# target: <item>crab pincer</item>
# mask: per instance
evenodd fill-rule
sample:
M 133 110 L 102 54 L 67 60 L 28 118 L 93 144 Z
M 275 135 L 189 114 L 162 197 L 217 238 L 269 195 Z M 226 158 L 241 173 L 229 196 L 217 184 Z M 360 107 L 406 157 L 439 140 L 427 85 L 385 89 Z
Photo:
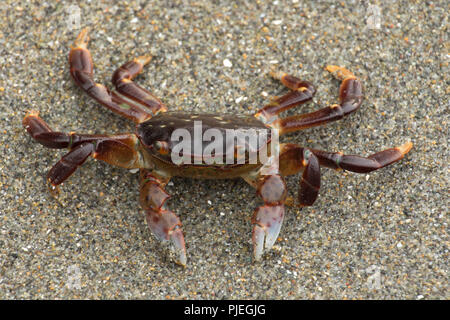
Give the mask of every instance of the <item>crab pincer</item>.
M 276 206 L 270 206 L 266 205 L 258 208 L 255 212 L 252 221 L 254 225 L 252 239 L 254 251 L 254 257 L 257 262 L 261 257 L 265 251 L 269 251 L 274 244 L 279 234 L 284 217 L 285 212 L 284 205 Z
M 286 184 L 283 177 L 278 174 L 263 176 L 256 182 L 257 192 L 264 202 L 264 205 L 256 209 L 251 222 L 254 223 L 252 240 L 255 260 L 259 260 L 264 252 L 270 250 L 278 237 L 284 218 L 285 211 L 284 204 L 287 197 L 287 191 Z
M 186 266 L 187 259 L 186 254 L 185 243 L 183 234 L 181 230 L 181 222 L 179 218 L 171 211 L 162 209 L 163 210 L 156 211 L 152 209 L 148 209 L 146 212 L 146 219 L 149 227 L 152 232 L 158 240 L 162 241 L 166 241 L 170 240 L 172 242 L 176 256 L 176 262 L 182 266 Z

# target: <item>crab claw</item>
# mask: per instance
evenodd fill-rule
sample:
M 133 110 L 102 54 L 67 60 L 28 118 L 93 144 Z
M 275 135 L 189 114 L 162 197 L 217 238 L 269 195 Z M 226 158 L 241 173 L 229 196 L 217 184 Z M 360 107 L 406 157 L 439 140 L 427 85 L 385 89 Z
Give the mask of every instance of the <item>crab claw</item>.
M 161 241 L 165 241 L 170 240 L 174 247 L 174 251 L 177 257 L 177 263 L 185 267 L 187 261 L 186 254 L 185 243 L 183 234 L 181 230 L 181 222 L 179 218 L 172 212 L 168 210 L 163 210 L 155 211 L 149 208 L 146 212 L 146 219 L 149 227 L 153 234 Z
M 185 244 L 183 233 L 182 234 L 181 228 L 177 227 L 170 235 L 170 239 L 174 247 L 174 250 L 178 258 L 177 263 L 184 267 L 186 266 L 186 261 L 187 263 Z
M 258 208 L 255 212 L 252 221 L 254 225 L 253 230 L 253 238 L 252 236 L 254 251 L 254 257 L 257 262 L 260 259 L 265 250 L 267 251 L 271 249 L 277 238 L 284 218 L 284 205 L 276 205 L 272 206 L 266 205 Z

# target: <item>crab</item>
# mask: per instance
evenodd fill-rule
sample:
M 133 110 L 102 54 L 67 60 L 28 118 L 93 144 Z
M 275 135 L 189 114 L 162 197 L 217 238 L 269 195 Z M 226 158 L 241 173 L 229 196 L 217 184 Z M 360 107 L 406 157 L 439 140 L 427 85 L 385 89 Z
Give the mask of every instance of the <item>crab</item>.
M 252 227 L 253 258 L 257 261 L 272 248 L 278 237 L 285 214 L 285 205 L 295 205 L 301 207 L 313 205 L 318 195 L 320 186 L 320 168 L 324 167 L 360 173 L 367 173 L 387 166 L 402 159 L 412 148 L 411 142 L 375 153 L 366 157 L 312 149 L 291 143 L 282 143 L 275 149 L 278 161 L 264 163 L 259 158 L 250 164 L 247 151 L 244 161 L 228 163 L 211 162 L 211 157 L 199 157 L 208 145 L 202 142 L 199 150 L 180 152 L 184 159 L 195 159 L 194 163 L 190 162 L 175 162 L 172 158 L 176 145 L 171 137 L 178 128 L 192 133 L 196 123 L 202 122 L 202 135 L 209 128 L 215 128 L 220 133 L 230 130 L 251 129 L 266 131 L 268 138 L 257 145 L 256 150 L 273 145 L 273 137 L 339 120 L 357 110 L 363 102 L 363 91 L 361 82 L 355 75 L 344 67 L 330 65 L 325 68 L 340 81 L 339 102 L 310 113 L 279 118 L 280 113 L 311 100 L 316 91 L 313 85 L 292 75 L 281 72 L 271 72 L 272 76 L 290 90 L 285 95 L 275 98 L 252 115 L 208 114 L 169 111 L 163 102 L 150 92 L 132 81 L 143 70 L 143 66 L 151 61 L 151 56 L 139 56 L 119 67 L 112 76 L 113 90 L 95 82 L 93 76 L 93 62 L 87 46 L 89 38 L 87 29 L 83 29 L 76 39 L 69 53 L 70 73 L 75 83 L 92 98 L 108 109 L 136 123 L 136 133 L 106 134 L 85 134 L 53 131 L 39 116 L 37 111 L 29 111 L 23 120 L 23 126 L 33 139 L 46 147 L 70 150 L 48 171 L 47 180 L 52 190 L 70 177 L 72 173 L 90 157 L 101 160 L 118 167 L 140 171 L 140 201 L 149 229 L 160 241 L 169 241 L 177 263 L 185 267 L 187 260 L 185 242 L 180 218 L 169 209 L 166 202 L 170 197 L 165 188 L 171 178 L 177 176 L 193 178 L 225 179 L 242 178 L 255 188 L 263 203 L 255 210 L 251 220 Z M 296 203 L 288 194 L 284 177 L 302 172 L 299 182 L 299 190 Z M 231 148 L 232 160 L 237 159 L 240 150 L 235 146 Z M 226 153 L 214 152 L 215 159 L 224 157 Z

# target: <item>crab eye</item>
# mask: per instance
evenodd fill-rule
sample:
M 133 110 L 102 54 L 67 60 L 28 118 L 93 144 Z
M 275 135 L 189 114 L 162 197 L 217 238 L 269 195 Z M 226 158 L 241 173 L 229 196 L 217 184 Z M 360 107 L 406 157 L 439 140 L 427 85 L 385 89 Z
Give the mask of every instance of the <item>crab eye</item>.
M 153 143 L 153 148 L 158 152 L 163 155 L 165 155 L 169 153 L 169 147 L 167 142 L 163 141 L 157 141 Z

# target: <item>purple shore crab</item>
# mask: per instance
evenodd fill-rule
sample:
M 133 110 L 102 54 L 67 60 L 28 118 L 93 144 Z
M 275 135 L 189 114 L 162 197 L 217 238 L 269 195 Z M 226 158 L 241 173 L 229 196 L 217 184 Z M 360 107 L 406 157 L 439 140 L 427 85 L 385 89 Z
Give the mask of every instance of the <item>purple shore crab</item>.
M 214 128 L 221 132 L 230 129 L 253 129 L 271 131 L 276 130 L 280 135 L 336 121 L 357 110 L 363 101 L 363 92 L 361 83 L 355 75 L 343 67 L 329 65 L 325 68 L 340 80 L 339 103 L 328 106 L 314 112 L 282 118 L 276 117 L 281 112 L 310 101 L 315 93 L 313 85 L 288 74 L 274 71 L 271 75 L 291 90 L 283 96 L 275 98 L 253 115 L 241 116 L 222 114 L 192 114 L 185 112 L 172 112 L 152 93 L 132 82 L 150 60 L 149 56 L 138 57 L 124 64 L 113 73 L 112 80 L 115 91 L 95 82 L 93 76 L 93 63 L 87 44 L 89 39 L 86 28 L 78 36 L 71 48 L 69 56 L 70 73 L 75 83 L 91 97 L 106 108 L 135 122 L 137 132 L 110 135 L 69 133 L 53 131 L 38 115 L 37 111 L 29 111 L 23 120 L 23 126 L 36 141 L 49 148 L 65 148 L 69 150 L 50 170 L 47 176 L 49 185 L 54 188 L 62 183 L 81 165 L 90 157 L 124 168 L 140 170 L 140 203 L 144 210 L 147 223 L 151 231 L 158 239 L 171 241 L 176 254 L 176 262 L 185 266 L 187 261 L 185 243 L 180 220 L 176 214 L 167 208 L 166 202 L 170 197 L 165 188 L 171 177 L 178 176 L 194 178 L 225 179 L 242 178 L 254 187 L 264 204 L 255 209 L 252 220 L 253 228 L 252 238 L 254 259 L 259 260 L 266 251 L 270 250 L 277 238 L 285 215 L 285 205 L 294 202 L 288 197 L 284 176 L 295 174 L 302 171 L 298 196 L 298 206 L 311 206 L 317 198 L 320 186 L 320 167 L 346 170 L 359 173 L 365 173 L 382 168 L 400 160 L 413 147 L 411 142 L 364 157 L 355 155 L 345 155 L 339 152 L 328 152 L 304 147 L 291 143 L 280 143 L 278 150 L 278 170 L 268 174 L 263 172 L 263 162 L 251 163 L 247 161 L 243 163 L 220 164 L 203 161 L 191 163 L 175 163 L 170 156 L 175 146 L 170 136 L 180 127 L 192 133 L 195 121 L 202 121 L 203 129 Z M 195 151 L 184 155 L 191 159 L 200 156 Z M 265 142 L 266 146 L 272 143 L 270 138 Z M 237 158 L 237 150 L 233 150 L 234 157 Z

